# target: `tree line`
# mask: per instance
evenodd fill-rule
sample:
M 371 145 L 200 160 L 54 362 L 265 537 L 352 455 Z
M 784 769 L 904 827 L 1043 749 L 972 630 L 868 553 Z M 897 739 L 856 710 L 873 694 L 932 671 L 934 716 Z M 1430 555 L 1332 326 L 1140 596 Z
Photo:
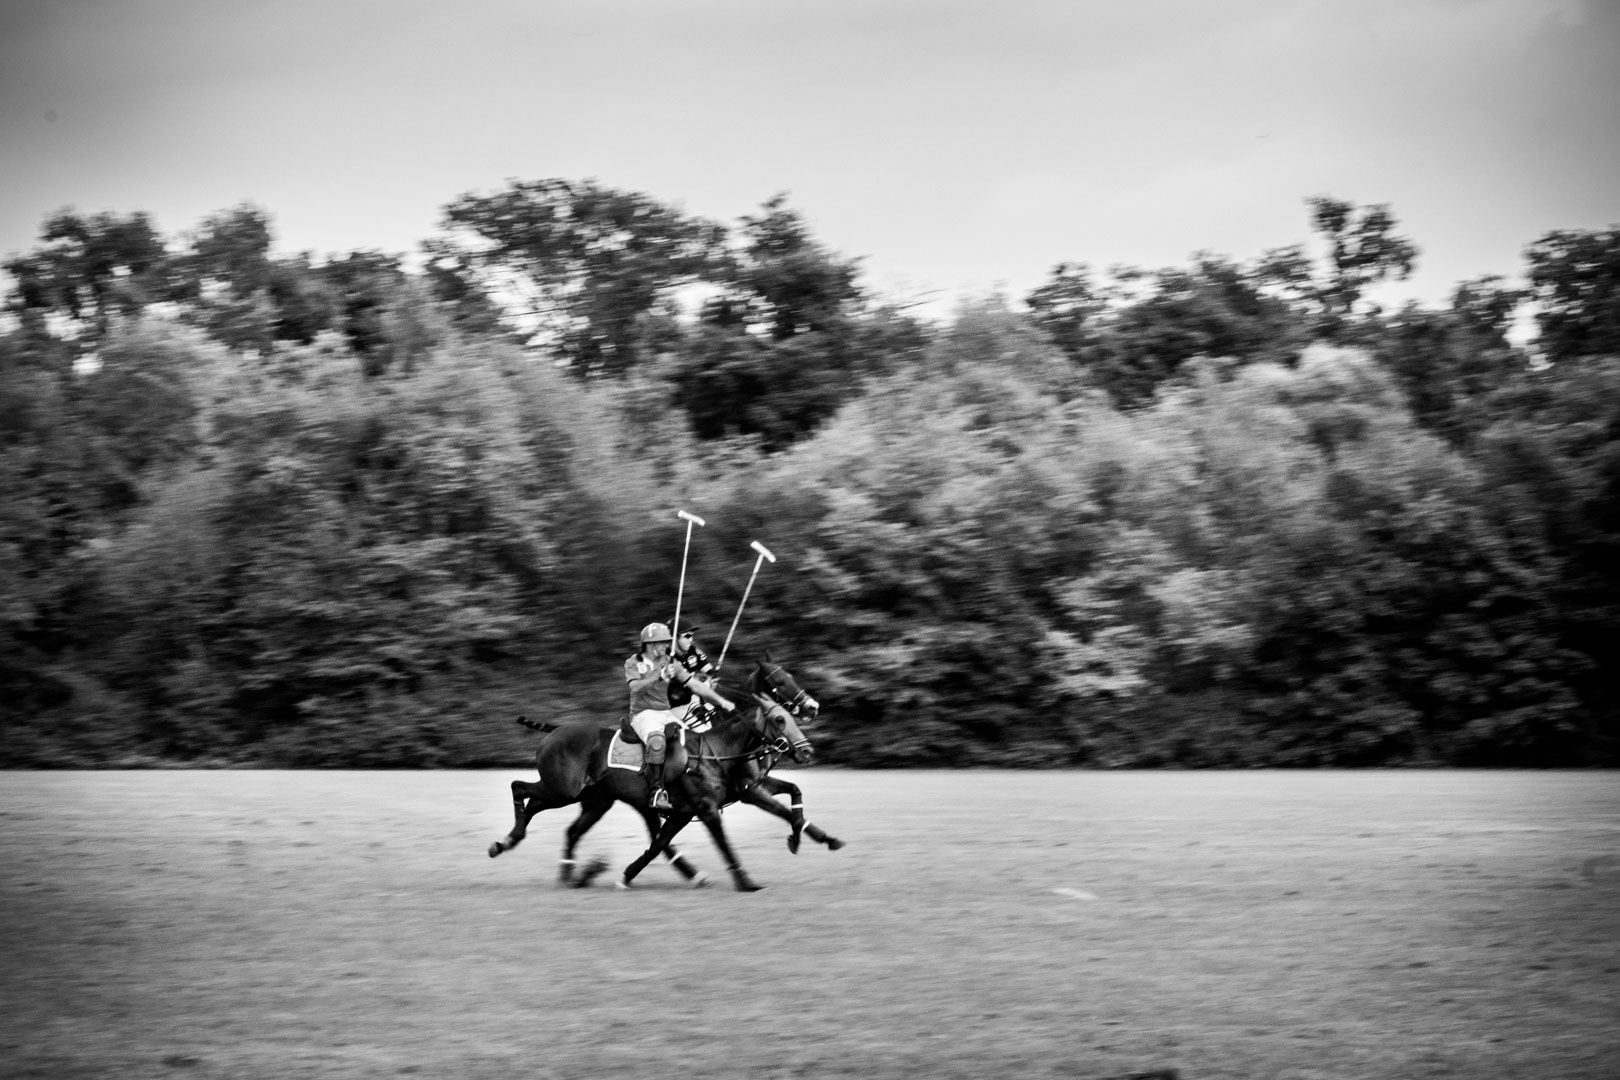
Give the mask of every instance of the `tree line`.
M 145 214 L 59 212 L 45 220 L 37 248 L 10 258 L 0 356 L 0 761 L 13 766 L 196 764 L 465 766 L 522 761 L 529 750 L 513 714 L 612 720 L 625 704 L 618 666 L 642 624 L 672 615 L 686 508 L 710 523 L 693 537 L 683 611 L 717 653 L 763 541 L 781 560 L 761 571 L 725 666 L 736 672 L 768 648 L 826 705 L 815 739 L 824 761 L 886 766 L 1616 765 L 1620 699 L 1610 666 L 1620 634 L 1620 229 L 1554 231 L 1527 245 L 1524 288 L 1488 276 L 1458 284 L 1446 305 L 1376 306 L 1373 287 L 1410 274 L 1420 253 L 1388 209 L 1318 195 L 1305 201 L 1310 242 L 1241 259 L 1205 252 L 1159 269 L 1060 264 L 1025 298 L 985 297 L 935 320 L 865 287 L 858 261 L 829 250 L 782 195 L 730 225 L 694 217 L 674 202 L 557 178 L 453 199 L 419 253 L 276 254 L 269 213 L 243 204 L 165 237 Z M 1534 315 L 1528 342 L 1512 333 L 1521 312 Z

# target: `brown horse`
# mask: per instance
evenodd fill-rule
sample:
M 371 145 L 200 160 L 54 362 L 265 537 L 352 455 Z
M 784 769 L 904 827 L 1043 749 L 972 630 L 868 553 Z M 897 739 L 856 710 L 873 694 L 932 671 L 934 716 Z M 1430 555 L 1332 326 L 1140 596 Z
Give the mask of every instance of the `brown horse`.
M 791 813 L 756 788 L 774 763 L 788 751 L 800 762 L 808 760 L 812 749 L 797 725 L 799 716 L 808 722 L 818 706 L 785 669 L 766 654 L 740 686 L 727 692 L 756 704 L 719 718 L 710 730 L 686 735 L 690 747 L 678 746 L 670 755 L 665 778 L 676 807 L 663 822 L 649 806 L 647 785 L 638 771 L 608 767 L 608 751 L 614 732 L 592 723 L 539 724 L 519 718 L 525 726 L 548 732 L 535 753 L 539 782 L 512 781 L 514 827 L 488 848 L 492 858 L 523 841 L 529 821 L 542 810 L 581 803 L 581 814 L 568 830 L 561 875 L 564 883 L 585 884 L 602 868 L 594 865 L 578 880 L 573 874 L 575 844 L 617 802 L 624 802 L 639 811 L 653 839 L 652 846 L 626 869 L 619 884 L 628 888 L 643 868 L 660 853 L 666 853 L 684 876 L 702 883 L 702 879 L 668 843 L 693 817 L 702 820 L 720 850 L 739 890 L 754 891 L 758 888 L 742 868 L 727 839 L 718 813 L 721 807 L 741 798 L 797 823 L 790 847 L 803 827 L 802 806 Z M 771 791 L 784 790 L 780 782 L 771 784 Z M 827 837 L 830 847 L 842 843 Z

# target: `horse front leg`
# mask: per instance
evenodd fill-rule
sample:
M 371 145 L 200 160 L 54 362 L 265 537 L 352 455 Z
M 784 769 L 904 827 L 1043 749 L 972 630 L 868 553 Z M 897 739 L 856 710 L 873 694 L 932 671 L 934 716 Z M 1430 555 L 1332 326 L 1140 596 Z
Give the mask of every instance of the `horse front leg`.
M 802 810 L 802 804 L 795 799 L 793 813 L 759 788 L 767 786 L 767 781 L 763 780 L 756 785 L 741 790 L 738 796 L 740 800 L 765 811 L 788 822 L 792 830 L 787 840 L 787 845 L 790 852 L 796 854 L 800 846 L 801 835 L 804 825 Z
M 726 861 L 727 867 L 733 878 L 735 887 L 738 891 L 747 892 L 761 891 L 764 887 L 755 883 L 741 866 L 724 831 L 719 812 L 714 809 L 706 809 L 702 815 L 703 822 Z
M 786 794 L 790 797 L 790 812 L 782 809 L 779 803 L 754 789 L 744 793 L 744 798 L 752 804 L 769 810 L 789 820 L 793 827 L 793 832 L 788 839 L 789 852 L 796 853 L 800 845 L 800 833 L 807 834 L 815 841 L 835 851 L 844 847 L 844 841 L 830 835 L 814 824 L 807 821 L 804 814 L 802 793 L 799 787 L 788 780 L 774 776 L 766 776 L 755 786 L 769 792 L 772 796 Z
M 619 888 L 630 889 L 636 877 L 650 862 L 665 850 L 669 843 L 692 819 L 692 813 L 677 811 L 669 815 L 653 838 L 651 846 L 626 868 L 617 884 Z
M 711 878 L 699 871 L 672 843 L 666 843 L 663 853 L 671 864 L 693 888 L 705 888 L 712 884 Z M 651 842 L 656 842 L 663 823 L 659 815 L 649 809 L 638 807 L 648 831 Z

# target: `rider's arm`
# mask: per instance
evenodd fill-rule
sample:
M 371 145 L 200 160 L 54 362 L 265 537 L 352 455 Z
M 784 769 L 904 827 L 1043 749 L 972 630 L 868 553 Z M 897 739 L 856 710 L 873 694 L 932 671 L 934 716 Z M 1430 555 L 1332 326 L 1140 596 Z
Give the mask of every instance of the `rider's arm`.
M 692 678 L 688 677 L 685 681 L 687 686 L 700 697 L 718 706 L 727 712 L 732 712 L 736 708 L 732 702 L 715 691 L 710 684 L 701 679 Z

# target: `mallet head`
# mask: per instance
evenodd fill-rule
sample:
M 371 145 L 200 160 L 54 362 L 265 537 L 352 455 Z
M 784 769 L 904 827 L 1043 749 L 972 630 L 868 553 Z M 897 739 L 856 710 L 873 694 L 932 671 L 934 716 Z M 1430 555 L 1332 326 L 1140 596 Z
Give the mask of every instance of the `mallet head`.
M 773 563 L 776 561 L 776 557 L 765 547 L 757 541 L 751 541 L 751 547 L 761 556 Z
M 684 510 L 679 510 L 677 513 L 679 517 L 691 523 L 694 523 L 699 526 L 703 526 L 707 524 L 704 519 L 696 515 L 690 513 Z

